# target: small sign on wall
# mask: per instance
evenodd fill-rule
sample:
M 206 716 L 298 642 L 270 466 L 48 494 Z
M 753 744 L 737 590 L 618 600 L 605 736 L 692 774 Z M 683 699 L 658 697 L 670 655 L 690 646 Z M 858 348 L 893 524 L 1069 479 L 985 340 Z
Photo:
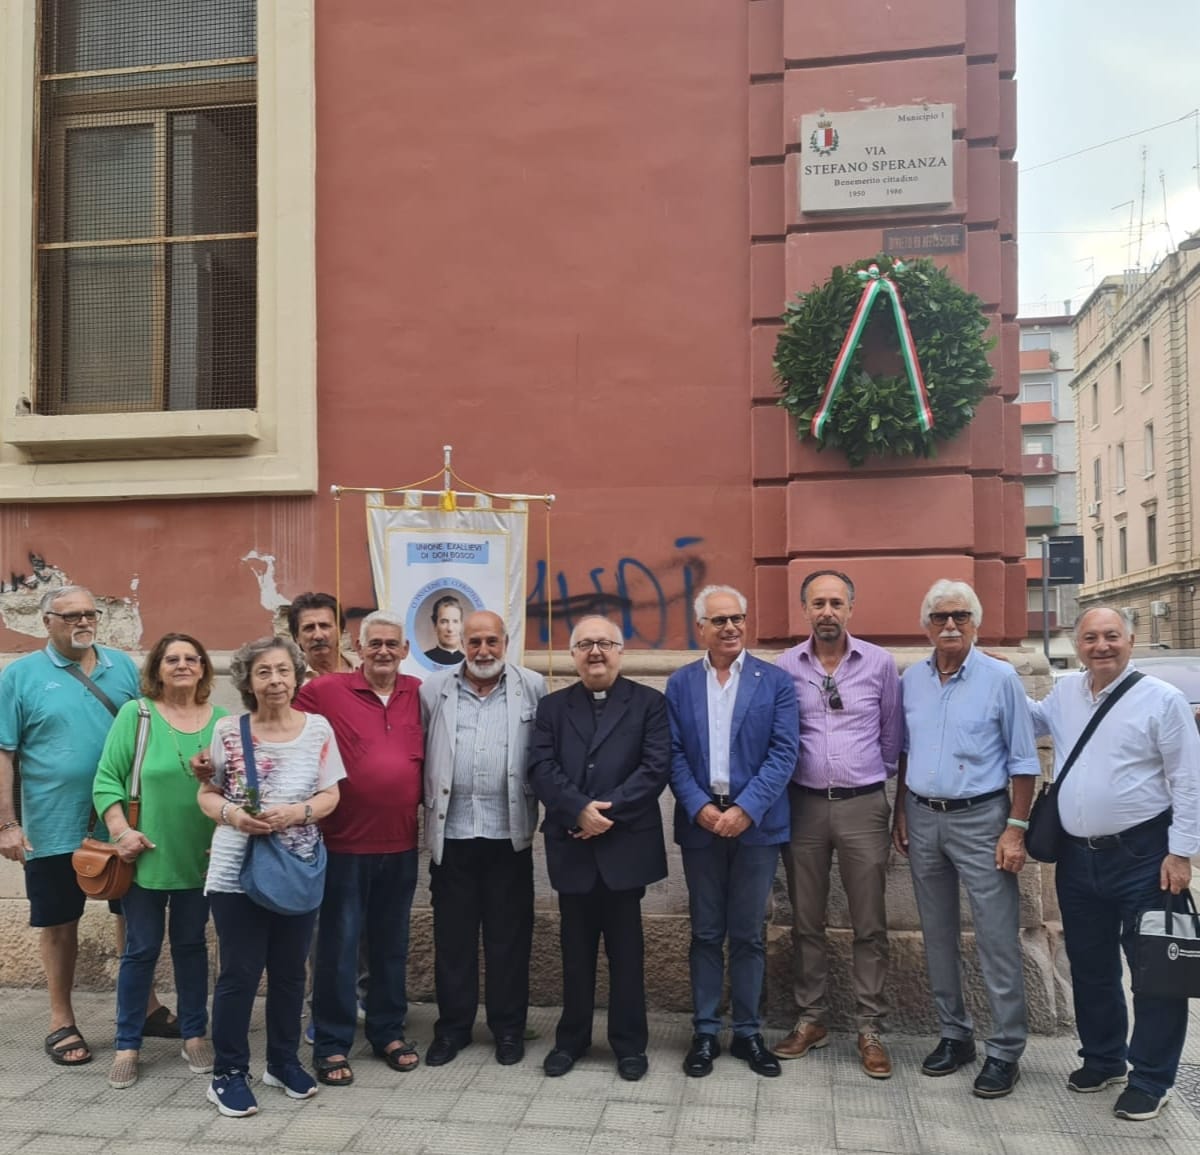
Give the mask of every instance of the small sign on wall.
M 879 108 L 853 112 L 815 113 L 800 117 L 799 197 L 801 213 L 839 212 L 950 204 L 953 200 L 953 104 Z
M 966 247 L 966 227 L 962 224 L 920 225 L 885 229 L 883 233 L 883 251 L 896 256 L 925 256 L 964 251 Z

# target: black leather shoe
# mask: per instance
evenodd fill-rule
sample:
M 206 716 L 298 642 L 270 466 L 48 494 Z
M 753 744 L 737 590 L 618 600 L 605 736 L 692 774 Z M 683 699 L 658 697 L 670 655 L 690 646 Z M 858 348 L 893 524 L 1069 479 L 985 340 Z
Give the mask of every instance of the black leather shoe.
M 988 1055 L 980 1072 L 974 1081 L 973 1092 L 977 1097 L 988 1098 L 997 1098 L 1010 1095 L 1020 1077 L 1019 1065 L 1017 1061 L 1005 1061 Z
M 495 1046 L 495 1059 L 501 1065 L 514 1065 L 523 1059 L 525 1052 L 524 1039 L 519 1035 L 504 1035 L 497 1038 Z
M 975 1062 L 977 1055 L 973 1039 L 960 1040 L 943 1037 L 933 1051 L 924 1059 L 921 1069 L 922 1073 L 929 1076 L 936 1077 L 952 1074 L 963 1066 Z
M 638 1081 L 645 1075 L 648 1069 L 648 1057 L 644 1054 L 633 1055 L 621 1057 L 618 1061 L 617 1068 L 620 1078 L 627 1081 Z
M 424 1063 L 428 1066 L 438 1066 L 447 1064 L 454 1060 L 464 1044 L 460 1044 L 444 1036 L 437 1036 L 427 1049 Z
M 575 1057 L 565 1050 L 556 1048 L 549 1052 L 544 1061 L 543 1065 L 544 1073 L 549 1077 L 559 1077 L 564 1075 L 572 1069 L 575 1063 Z
M 711 1073 L 714 1059 L 720 1055 L 720 1046 L 716 1035 L 705 1033 L 694 1035 L 690 1048 L 683 1061 L 683 1071 L 691 1077 L 704 1077 Z
M 779 1059 L 768 1050 L 761 1034 L 757 1033 L 749 1036 L 735 1037 L 730 1045 L 730 1054 L 736 1058 L 743 1059 L 755 1073 L 765 1077 L 775 1077 L 780 1075 L 782 1070 Z

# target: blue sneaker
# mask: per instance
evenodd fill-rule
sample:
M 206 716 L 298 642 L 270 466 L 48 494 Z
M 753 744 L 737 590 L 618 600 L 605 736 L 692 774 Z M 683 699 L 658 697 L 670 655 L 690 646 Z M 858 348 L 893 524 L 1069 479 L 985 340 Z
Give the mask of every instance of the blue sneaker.
M 257 1113 L 258 1108 L 256 1100 L 248 1085 L 247 1072 L 240 1070 L 235 1070 L 215 1076 L 206 1092 L 206 1099 L 217 1106 L 219 1113 L 228 1117 L 243 1117 Z
M 306 1099 L 316 1094 L 318 1090 L 317 1081 L 302 1067 L 297 1063 L 272 1070 L 269 1066 L 262 1076 L 262 1081 L 266 1085 L 283 1089 L 288 1097 L 295 1099 Z
M 304 1031 L 304 1040 L 307 1045 L 313 1046 L 315 1042 L 315 1029 L 313 1021 L 310 1019 Z

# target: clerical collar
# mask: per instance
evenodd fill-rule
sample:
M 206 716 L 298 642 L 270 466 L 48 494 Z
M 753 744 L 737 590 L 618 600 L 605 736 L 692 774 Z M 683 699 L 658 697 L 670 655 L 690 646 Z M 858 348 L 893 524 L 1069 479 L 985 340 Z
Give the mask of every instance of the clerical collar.
M 594 700 L 601 701 L 605 700 L 607 697 L 607 690 L 602 690 L 600 691 L 593 691 L 592 696 Z

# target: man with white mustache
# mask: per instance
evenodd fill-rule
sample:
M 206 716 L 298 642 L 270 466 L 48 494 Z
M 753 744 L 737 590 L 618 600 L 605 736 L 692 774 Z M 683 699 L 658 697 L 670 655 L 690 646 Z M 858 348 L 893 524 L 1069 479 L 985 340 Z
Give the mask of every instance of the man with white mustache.
M 439 1014 L 425 1063 L 433 1067 L 451 1062 L 470 1041 L 479 999 L 478 946 L 481 932 L 486 966 L 486 1013 L 498 1063 L 510 1066 L 523 1058 L 533 920 L 532 840 L 536 829 L 537 805 L 529 780 L 530 751 L 537 705 L 547 690 L 541 674 L 506 662 L 508 638 L 502 618 L 491 611 L 469 613 L 461 630 L 466 659 L 454 670 L 432 676 L 421 685 L 420 700 L 427 741 L 424 774 L 425 841 L 431 855 L 430 880 L 434 921 L 435 983 Z
M 1010 1094 L 1020 1077 L 1019 1064 L 1028 1031 L 1020 939 L 1018 874 L 1025 862 L 1024 834 L 1040 769 L 1030 710 L 1020 681 L 1011 665 L 977 651 L 973 644 L 982 620 L 982 606 L 967 583 L 943 579 L 933 584 L 922 603 L 921 621 L 934 647 L 930 657 L 907 668 L 901 680 L 906 729 L 905 758 L 901 760 L 893 832 L 896 849 L 908 856 L 925 946 L 928 979 L 941 1025 L 941 1040 L 920 1068 L 925 1076 L 945 1076 L 975 1062 L 974 1025 L 963 1000 L 959 883 L 965 889 L 972 911 L 977 951 L 991 1012 L 992 1033 L 985 1042 L 985 1062 L 972 1086 L 976 1097 L 997 1098 Z

